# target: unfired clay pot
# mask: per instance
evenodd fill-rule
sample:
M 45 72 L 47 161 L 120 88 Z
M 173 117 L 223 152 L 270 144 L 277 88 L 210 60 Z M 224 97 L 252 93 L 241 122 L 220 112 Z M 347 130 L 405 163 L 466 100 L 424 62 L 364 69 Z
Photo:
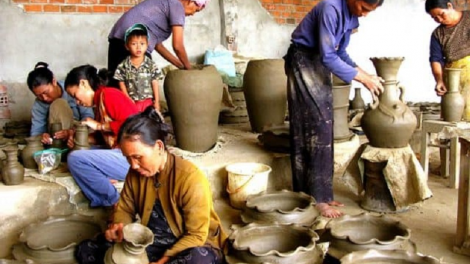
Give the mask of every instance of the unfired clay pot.
M 62 124 L 58 122 L 56 123 L 51 123 L 50 126 L 50 134 L 51 138 L 53 138 L 51 146 L 53 148 L 57 148 L 62 149 L 66 147 L 66 141 L 61 139 L 55 139 L 54 136 L 55 133 L 62 130 Z
M 333 84 L 332 89 L 333 103 L 334 127 L 333 125 L 334 141 L 339 142 L 350 140 L 354 134 L 349 130 L 348 117 L 349 104 L 350 84 L 342 85 L 337 85 Z
M 352 252 L 371 249 L 384 250 L 405 250 L 413 252 L 417 252 L 415 244 L 410 241 L 410 229 L 401 223 L 385 216 L 386 215 L 376 216 L 367 213 L 363 213 L 355 216 L 346 215 L 332 220 L 328 222 L 325 228 L 325 232 L 322 236 L 322 241 L 329 241 L 328 254 L 334 258 L 339 259 Z
M 286 116 L 287 104 L 287 78 L 284 71 L 284 60 L 280 59 L 265 59 L 263 60 L 251 60 L 248 64 L 244 75 L 243 86 L 250 124 L 253 131 L 259 133 L 263 132 L 264 125 L 274 125 L 283 124 Z
M 444 79 L 447 91 L 441 100 L 441 109 L 442 117 L 444 121 L 453 122 L 461 121 L 464 110 L 465 105 L 465 101 L 463 97 L 460 93 L 460 76 L 462 69 L 454 68 L 446 68 L 444 71 Z
M 123 242 L 114 244 L 106 253 L 104 261 L 105 264 L 148 264 L 149 260 L 147 254 L 145 250 L 147 246 L 153 243 L 154 239 L 154 235 L 152 231 L 147 227 L 141 224 L 137 223 L 132 223 L 126 225 L 123 229 Z
M 44 148 L 41 141 L 41 136 L 32 136 L 34 137 L 29 137 L 25 138 L 27 145 L 23 148 L 21 152 L 21 156 L 22 162 L 24 167 L 30 169 L 37 169 L 38 167 L 36 162 L 34 159 L 33 155 L 35 152 L 43 150 Z
M 75 124 L 74 145 L 73 150 L 83 150 L 90 149 L 90 146 L 88 141 L 88 137 L 89 133 L 88 132 L 88 127 L 85 125 L 80 123 L 76 123 L 78 124 Z
M 361 88 L 355 88 L 355 94 L 352 101 L 351 102 L 351 109 L 354 110 L 364 110 L 365 108 L 365 103 L 361 95 Z
M 218 135 L 217 131 L 219 114 L 221 104 L 223 89 L 223 84 L 221 76 L 213 65 L 206 65 L 204 66 L 195 66 L 190 70 L 172 70 L 167 73 L 164 82 L 164 90 L 168 105 L 175 134 L 176 143 L 179 148 L 193 152 L 204 152 L 209 150 L 216 144 Z
M 385 81 L 397 81 L 397 75 L 400 67 L 404 59 L 404 57 L 373 57 L 369 59 L 372 61 L 375 68 L 378 76 L 382 77 Z
M 383 84 L 384 90 L 380 95 L 378 99 L 374 97 L 374 101 L 365 112 L 361 120 L 361 125 L 364 132 L 368 139 L 371 146 L 379 148 L 399 148 L 407 146 L 417 126 L 417 118 L 410 108 L 403 101 L 405 88 L 396 81 L 387 81 Z
M 370 249 L 372 250 L 357 251 L 349 254 L 340 259 L 341 264 L 394 264 L 398 263 L 403 264 L 440 264 L 441 262 L 437 259 L 433 257 L 429 256 L 425 256 L 418 253 L 410 252 L 403 250 L 378 250 Z
M 18 148 L 13 146 L 9 146 L 2 150 L 7 154 L 7 160 L 2 169 L 2 175 L 3 181 L 5 185 L 18 185 L 24 182 L 24 168 L 22 164 L 18 162 Z
M 259 223 L 270 223 L 291 224 L 297 224 L 307 226 L 311 226 L 319 215 L 318 211 L 314 208 L 316 203 L 313 197 L 301 192 L 294 192 L 286 190 L 271 192 L 264 192 L 260 194 L 247 197 L 246 207 L 241 215 L 242 221 L 245 223 L 250 223 L 254 222 Z
M 245 226 L 232 226 L 233 231 L 229 237 L 231 245 L 231 254 L 227 259 L 229 263 L 256 263 L 303 264 L 318 264 L 323 262 L 323 258 L 321 250 L 316 247 L 316 243 L 318 236 L 314 231 L 306 227 L 302 227 L 297 225 L 267 224 L 260 224 L 252 223 Z

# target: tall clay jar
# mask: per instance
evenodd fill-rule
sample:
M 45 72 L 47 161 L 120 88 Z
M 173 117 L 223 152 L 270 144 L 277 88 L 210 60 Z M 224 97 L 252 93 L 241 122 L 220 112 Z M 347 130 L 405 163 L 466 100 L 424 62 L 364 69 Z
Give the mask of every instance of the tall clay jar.
M 58 148 L 60 149 L 65 148 L 66 144 L 67 143 L 63 140 L 59 139 L 54 139 L 53 137 L 55 133 L 62 130 L 62 124 L 59 122 L 55 123 L 51 123 L 50 126 L 50 135 L 53 140 L 51 146 L 53 148 Z
M 378 76 L 382 77 L 385 81 L 397 81 L 397 77 L 399 69 L 404 59 L 404 57 L 373 57 L 369 59 L 372 61 L 372 62 L 376 70 Z
M 29 137 L 25 138 L 27 145 L 23 148 L 21 152 L 21 156 L 22 162 L 24 167 L 30 169 L 37 169 L 38 167 L 36 162 L 34 159 L 33 155 L 35 152 L 43 150 L 44 148 L 41 141 L 41 136 L 31 136 L 33 137 Z
M 223 90 L 223 83 L 220 75 L 214 66 L 210 65 L 201 66 L 193 66 L 191 70 L 173 70 L 167 73 L 164 82 L 164 91 L 167 101 L 175 134 L 176 143 L 179 148 L 193 152 L 204 152 L 209 150 L 216 144 L 218 135 L 218 122 Z
M 275 125 L 284 124 L 287 107 L 287 77 L 284 71 L 284 61 L 281 59 L 266 59 L 262 60 L 251 60 L 248 64 L 244 76 L 243 87 L 250 124 L 253 131 L 259 133 L 263 132 L 263 127 L 267 125 Z
M 83 150 L 90 149 L 90 146 L 88 140 L 88 135 L 89 135 L 87 126 L 83 124 L 79 123 L 75 125 L 74 141 L 74 145 L 73 150 Z
M 351 139 L 354 134 L 349 130 L 348 117 L 349 101 L 349 97 L 351 85 L 350 84 L 340 85 L 333 83 L 332 89 L 333 101 L 333 111 L 334 121 L 333 125 L 334 139 L 335 142 L 341 142 L 346 141 Z
M 461 121 L 464 110 L 465 105 L 465 101 L 463 97 L 460 93 L 460 75 L 462 69 L 456 68 L 445 68 L 444 73 L 444 80 L 447 90 L 444 96 L 442 96 L 441 103 L 441 111 L 442 117 L 444 121 L 453 122 Z
M 380 94 L 379 98 L 374 98 L 374 102 L 370 106 L 365 112 L 361 120 L 361 125 L 364 132 L 368 139 L 371 146 L 381 148 L 399 148 L 407 146 L 417 125 L 417 119 L 415 115 L 409 107 L 403 102 L 405 88 L 394 81 L 387 81 L 383 84 L 384 92 Z
M 355 93 L 352 101 L 351 102 L 351 109 L 354 110 L 364 110 L 365 108 L 365 103 L 361 95 L 361 88 L 355 88 Z
M 24 180 L 24 168 L 22 164 L 18 162 L 18 147 L 8 146 L 3 150 L 7 156 L 6 164 L 2 167 L 2 173 L 3 181 L 5 185 L 17 185 L 21 184 Z

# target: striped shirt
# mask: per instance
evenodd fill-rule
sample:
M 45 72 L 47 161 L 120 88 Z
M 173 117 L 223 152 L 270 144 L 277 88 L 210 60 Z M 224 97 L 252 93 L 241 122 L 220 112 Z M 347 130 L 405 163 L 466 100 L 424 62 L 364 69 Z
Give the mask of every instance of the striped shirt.
M 154 49 L 156 45 L 169 38 L 172 32 L 172 26 L 179 25 L 184 27 L 185 21 L 185 11 L 182 3 L 178 0 L 146 0 L 138 4 L 122 15 L 113 27 L 108 37 L 110 39 L 119 39 L 124 40 L 125 31 L 134 24 L 139 23 L 146 25 L 149 31 L 148 47 L 147 52 L 151 53 Z

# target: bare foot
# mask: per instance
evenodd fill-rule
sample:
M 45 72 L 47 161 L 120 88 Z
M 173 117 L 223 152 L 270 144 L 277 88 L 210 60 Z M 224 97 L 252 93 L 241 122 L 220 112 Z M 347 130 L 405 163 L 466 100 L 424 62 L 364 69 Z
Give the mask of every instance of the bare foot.
M 336 201 L 332 201 L 328 202 L 328 205 L 332 206 L 343 207 L 344 205 L 343 203 Z
M 343 215 L 344 214 L 340 211 L 332 207 L 331 207 L 329 203 L 317 203 L 316 205 L 316 209 L 320 211 L 320 213 L 323 217 L 332 218 L 337 218 Z M 336 202 L 335 203 L 341 204 L 340 207 L 343 204 Z M 332 203 L 331 201 L 330 203 Z

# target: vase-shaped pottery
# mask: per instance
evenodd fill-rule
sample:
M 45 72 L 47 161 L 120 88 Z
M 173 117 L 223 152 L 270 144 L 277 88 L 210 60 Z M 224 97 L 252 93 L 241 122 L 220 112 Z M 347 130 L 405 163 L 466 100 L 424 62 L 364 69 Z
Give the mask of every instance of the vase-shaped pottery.
M 358 215 L 345 215 L 329 221 L 325 227 L 325 231 L 322 235 L 321 241 L 330 241 L 327 254 L 339 260 L 346 255 L 352 252 L 371 249 L 382 250 L 406 250 L 412 252 L 417 252 L 415 244 L 410 241 L 410 230 L 400 222 L 388 217 L 384 215 L 377 216 L 366 213 L 362 213 Z
M 404 250 L 379 250 L 371 249 L 369 250 L 365 250 L 353 252 L 341 258 L 340 261 L 341 264 L 394 264 L 398 263 L 403 264 L 439 264 L 443 262 L 435 258 L 430 256 L 426 256 L 421 254 Z
M 365 108 L 365 103 L 361 95 L 361 88 L 355 88 L 355 91 L 353 99 L 351 102 L 351 109 L 354 110 L 364 110 Z
M 195 66 L 190 70 L 172 70 L 167 73 L 164 82 L 164 91 L 167 101 L 175 134 L 176 144 L 179 148 L 193 152 L 206 152 L 216 144 L 218 135 L 218 122 L 223 90 L 223 83 L 220 75 L 214 66 L 209 65 L 203 66 Z
M 465 105 L 465 101 L 463 97 L 460 93 L 460 76 L 462 69 L 456 68 L 446 68 L 444 71 L 444 80 L 447 90 L 447 92 L 442 96 L 441 103 L 441 109 L 442 117 L 444 121 L 453 122 L 461 121 L 464 110 Z
M 383 84 L 384 90 L 378 98 L 374 98 L 373 104 L 366 110 L 361 120 L 361 125 L 364 132 L 368 139 L 371 146 L 381 148 L 399 148 L 407 146 L 417 126 L 417 118 L 410 108 L 406 105 L 403 99 L 404 98 L 405 88 L 396 81 L 386 81 Z
M 263 133 L 263 127 L 267 125 L 278 125 L 283 124 L 286 116 L 287 106 L 287 77 L 284 71 L 284 61 L 281 59 L 265 59 L 263 60 L 251 60 L 248 64 L 244 76 L 243 87 L 249 119 L 252 131 L 259 133 Z
M 90 149 L 90 146 L 88 140 L 88 135 L 89 135 L 87 126 L 83 124 L 79 123 L 75 125 L 74 141 L 74 145 L 73 150 L 83 150 Z
M 133 223 L 131 224 L 127 224 L 123 229 L 123 242 L 114 244 L 111 248 L 106 251 L 104 262 L 106 264 L 148 264 L 149 260 L 145 248 L 154 242 L 154 235 L 152 231 L 147 227 L 138 223 Z
M 332 88 L 333 104 L 333 115 L 334 121 L 333 126 L 334 142 L 340 142 L 350 140 L 354 134 L 350 131 L 348 121 L 349 99 L 350 90 L 351 84 L 341 85 L 337 85 L 333 84 Z
M 3 150 L 7 156 L 7 160 L 2 169 L 2 173 L 3 181 L 5 185 L 17 185 L 21 184 L 24 180 L 24 168 L 22 164 L 18 162 L 18 147 L 9 146 Z
M 382 77 L 385 81 L 397 81 L 397 75 L 402 62 L 403 62 L 404 58 L 405 57 L 373 57 L 369 59 L 372 61 L 375 68 L 378 76 Z
M 54 138 L 54 134 L 57 132 L 62 130 L 62 124 L 58 122 L 56 123 L 51 123 L 50 126 L 50 135 L 52 139 L 52 142 L 51 147 L 53 148 L 57 148 L 61 149 L 65 148 L 66 144 L 65 140 L 57 139 Z
M 233 231 L 229 237 L 229 241 L 232 247 L 230 251 L 233 255 L 227 258 L 229 263 L 268 263 L 291 264 L 318 264 L 323 262 L 323 258 L 321 250 L 316 247 L 316 242 L 319 238 L 317 234 L 310 228 L 292 224 L 281 224 L 277 223 L 269 224 L 263 224 L 251 223 L 245 226 L 232 226 Z
M 33 155 L 35 152 L 43 150 L 44 148 L 41 141 L 41 136 L 32 136 L 34 137 L 29 137 L 25 138 L 27 145 L 23 148 L 21 152 L 21 156 L 22 162 L 24 167 L 30 169 L 37 169 L 38 167 L 36 162 L 34 159 Z

